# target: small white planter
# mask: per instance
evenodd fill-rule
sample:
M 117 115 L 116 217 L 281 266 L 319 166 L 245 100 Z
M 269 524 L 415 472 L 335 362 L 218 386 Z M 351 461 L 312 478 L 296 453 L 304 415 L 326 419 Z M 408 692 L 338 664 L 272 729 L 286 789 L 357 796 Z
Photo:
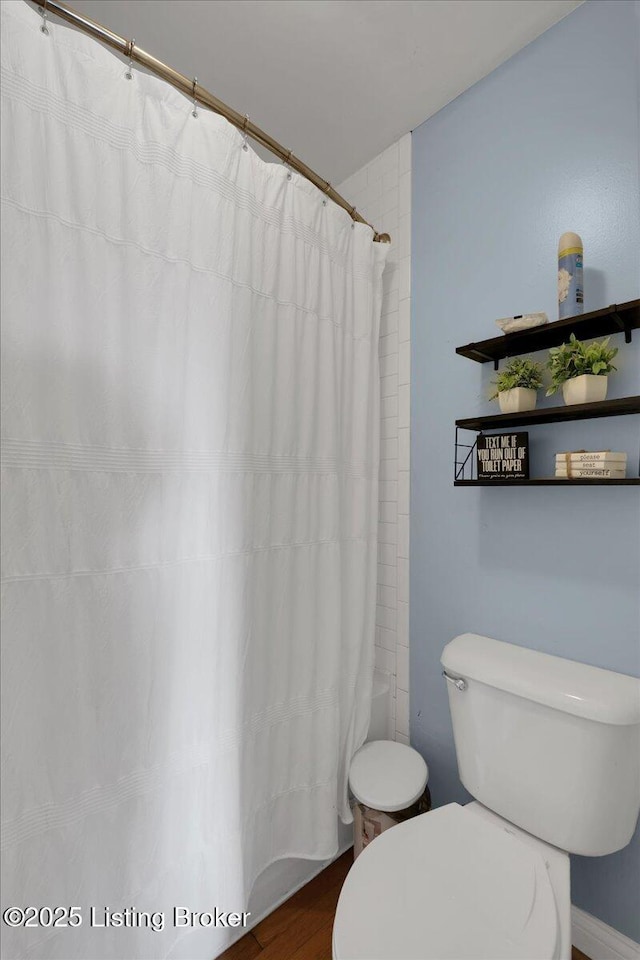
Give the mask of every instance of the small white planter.
M 608 377 L 604 375 L 585 374 L 564 382 L 562 386 L 563 397 L 566 405 L 571 405 L 603 401 L 606 399 L 608 382 Z
M 497 393 L 501 412 L 507 414 L 530 411 L 536 408 L 537 398 L 537 390 L 530 388 L 523 388 L 519 387 Z

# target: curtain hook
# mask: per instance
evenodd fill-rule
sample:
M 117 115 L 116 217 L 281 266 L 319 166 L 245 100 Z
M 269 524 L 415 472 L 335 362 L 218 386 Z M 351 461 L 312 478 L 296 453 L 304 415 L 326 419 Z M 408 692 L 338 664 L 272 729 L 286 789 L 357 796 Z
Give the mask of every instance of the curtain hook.
M 128 41 L 126 54 L 129 57 L 128 68 L 125 74 L 125 78 L 129 80 L 133 80 L 133 75 L 132 71 L 133 67 L 133 51 L 135 44 L 135 38 Z
M 42 23 L 40 27 L 40 31 L 46 36 L 50 35 L 49 34 L 49 30 L 47 24 L 48 15 L 47 10 L 47 4 L 48 0 L 43 0 L 43 4 L 40 8 L 40 12 L 42 17 Z
M 290 158 L 292 154 L 292 150 L 290 148 L 287 154 L 283 159 L 283 165 L 288 166 Z M 292 173 L 289 168 L 287 171 L 287 181 L 291 181 L 292 177 Z
M 198 119 L 197 100 L 197 94 L 196 94 L 198 82 L 197 77 L 194 76 L 192 86 L 193 108 L 191 116 L 194 118 Z
M 246 128 L 249 122 L 249 118 L 248 114 L 245 114 L 244 119 L 241 130 L 243 140 L 242 147 L 243 151 L 248 151 L 248 147 L 247 136 Z

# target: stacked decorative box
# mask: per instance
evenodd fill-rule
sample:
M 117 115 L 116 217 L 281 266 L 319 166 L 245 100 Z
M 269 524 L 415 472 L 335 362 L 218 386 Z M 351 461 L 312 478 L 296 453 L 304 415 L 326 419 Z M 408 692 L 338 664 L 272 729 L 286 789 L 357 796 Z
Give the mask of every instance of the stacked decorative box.
M 558 453 L 556 456 L 555 473 L 556 478 L 565 478 L 569 480 L 573 478 L 589 478 L 601 480 L 614 479 L 622 479 L 626 478 L 627 454 L 622 452 L 602 451 L 589 451 L 582 450 Z

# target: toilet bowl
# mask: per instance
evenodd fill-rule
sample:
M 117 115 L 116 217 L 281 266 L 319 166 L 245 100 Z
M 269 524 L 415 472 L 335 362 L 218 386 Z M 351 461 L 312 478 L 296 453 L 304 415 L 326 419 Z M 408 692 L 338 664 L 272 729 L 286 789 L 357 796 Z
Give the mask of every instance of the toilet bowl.
M 341 891 L 333 931 L 333 960 L 519 960 L 563 960 L 570 955 L 569 859 L 566 853 L 530 836 L 474 802 L 464 807 L 453 803 L 399 825 L 370 844 L 354 864 Z

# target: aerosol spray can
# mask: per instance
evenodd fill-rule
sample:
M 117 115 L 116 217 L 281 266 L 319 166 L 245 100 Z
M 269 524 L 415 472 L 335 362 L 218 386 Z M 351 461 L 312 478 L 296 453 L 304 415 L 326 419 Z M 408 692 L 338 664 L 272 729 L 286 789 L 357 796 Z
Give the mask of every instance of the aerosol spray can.
M 561 236 L 558 247 L 558 297 L 559 319 L 584 313 L 583 265 L 583 245 L 580 236 L 572 232 L 566 232 Z

